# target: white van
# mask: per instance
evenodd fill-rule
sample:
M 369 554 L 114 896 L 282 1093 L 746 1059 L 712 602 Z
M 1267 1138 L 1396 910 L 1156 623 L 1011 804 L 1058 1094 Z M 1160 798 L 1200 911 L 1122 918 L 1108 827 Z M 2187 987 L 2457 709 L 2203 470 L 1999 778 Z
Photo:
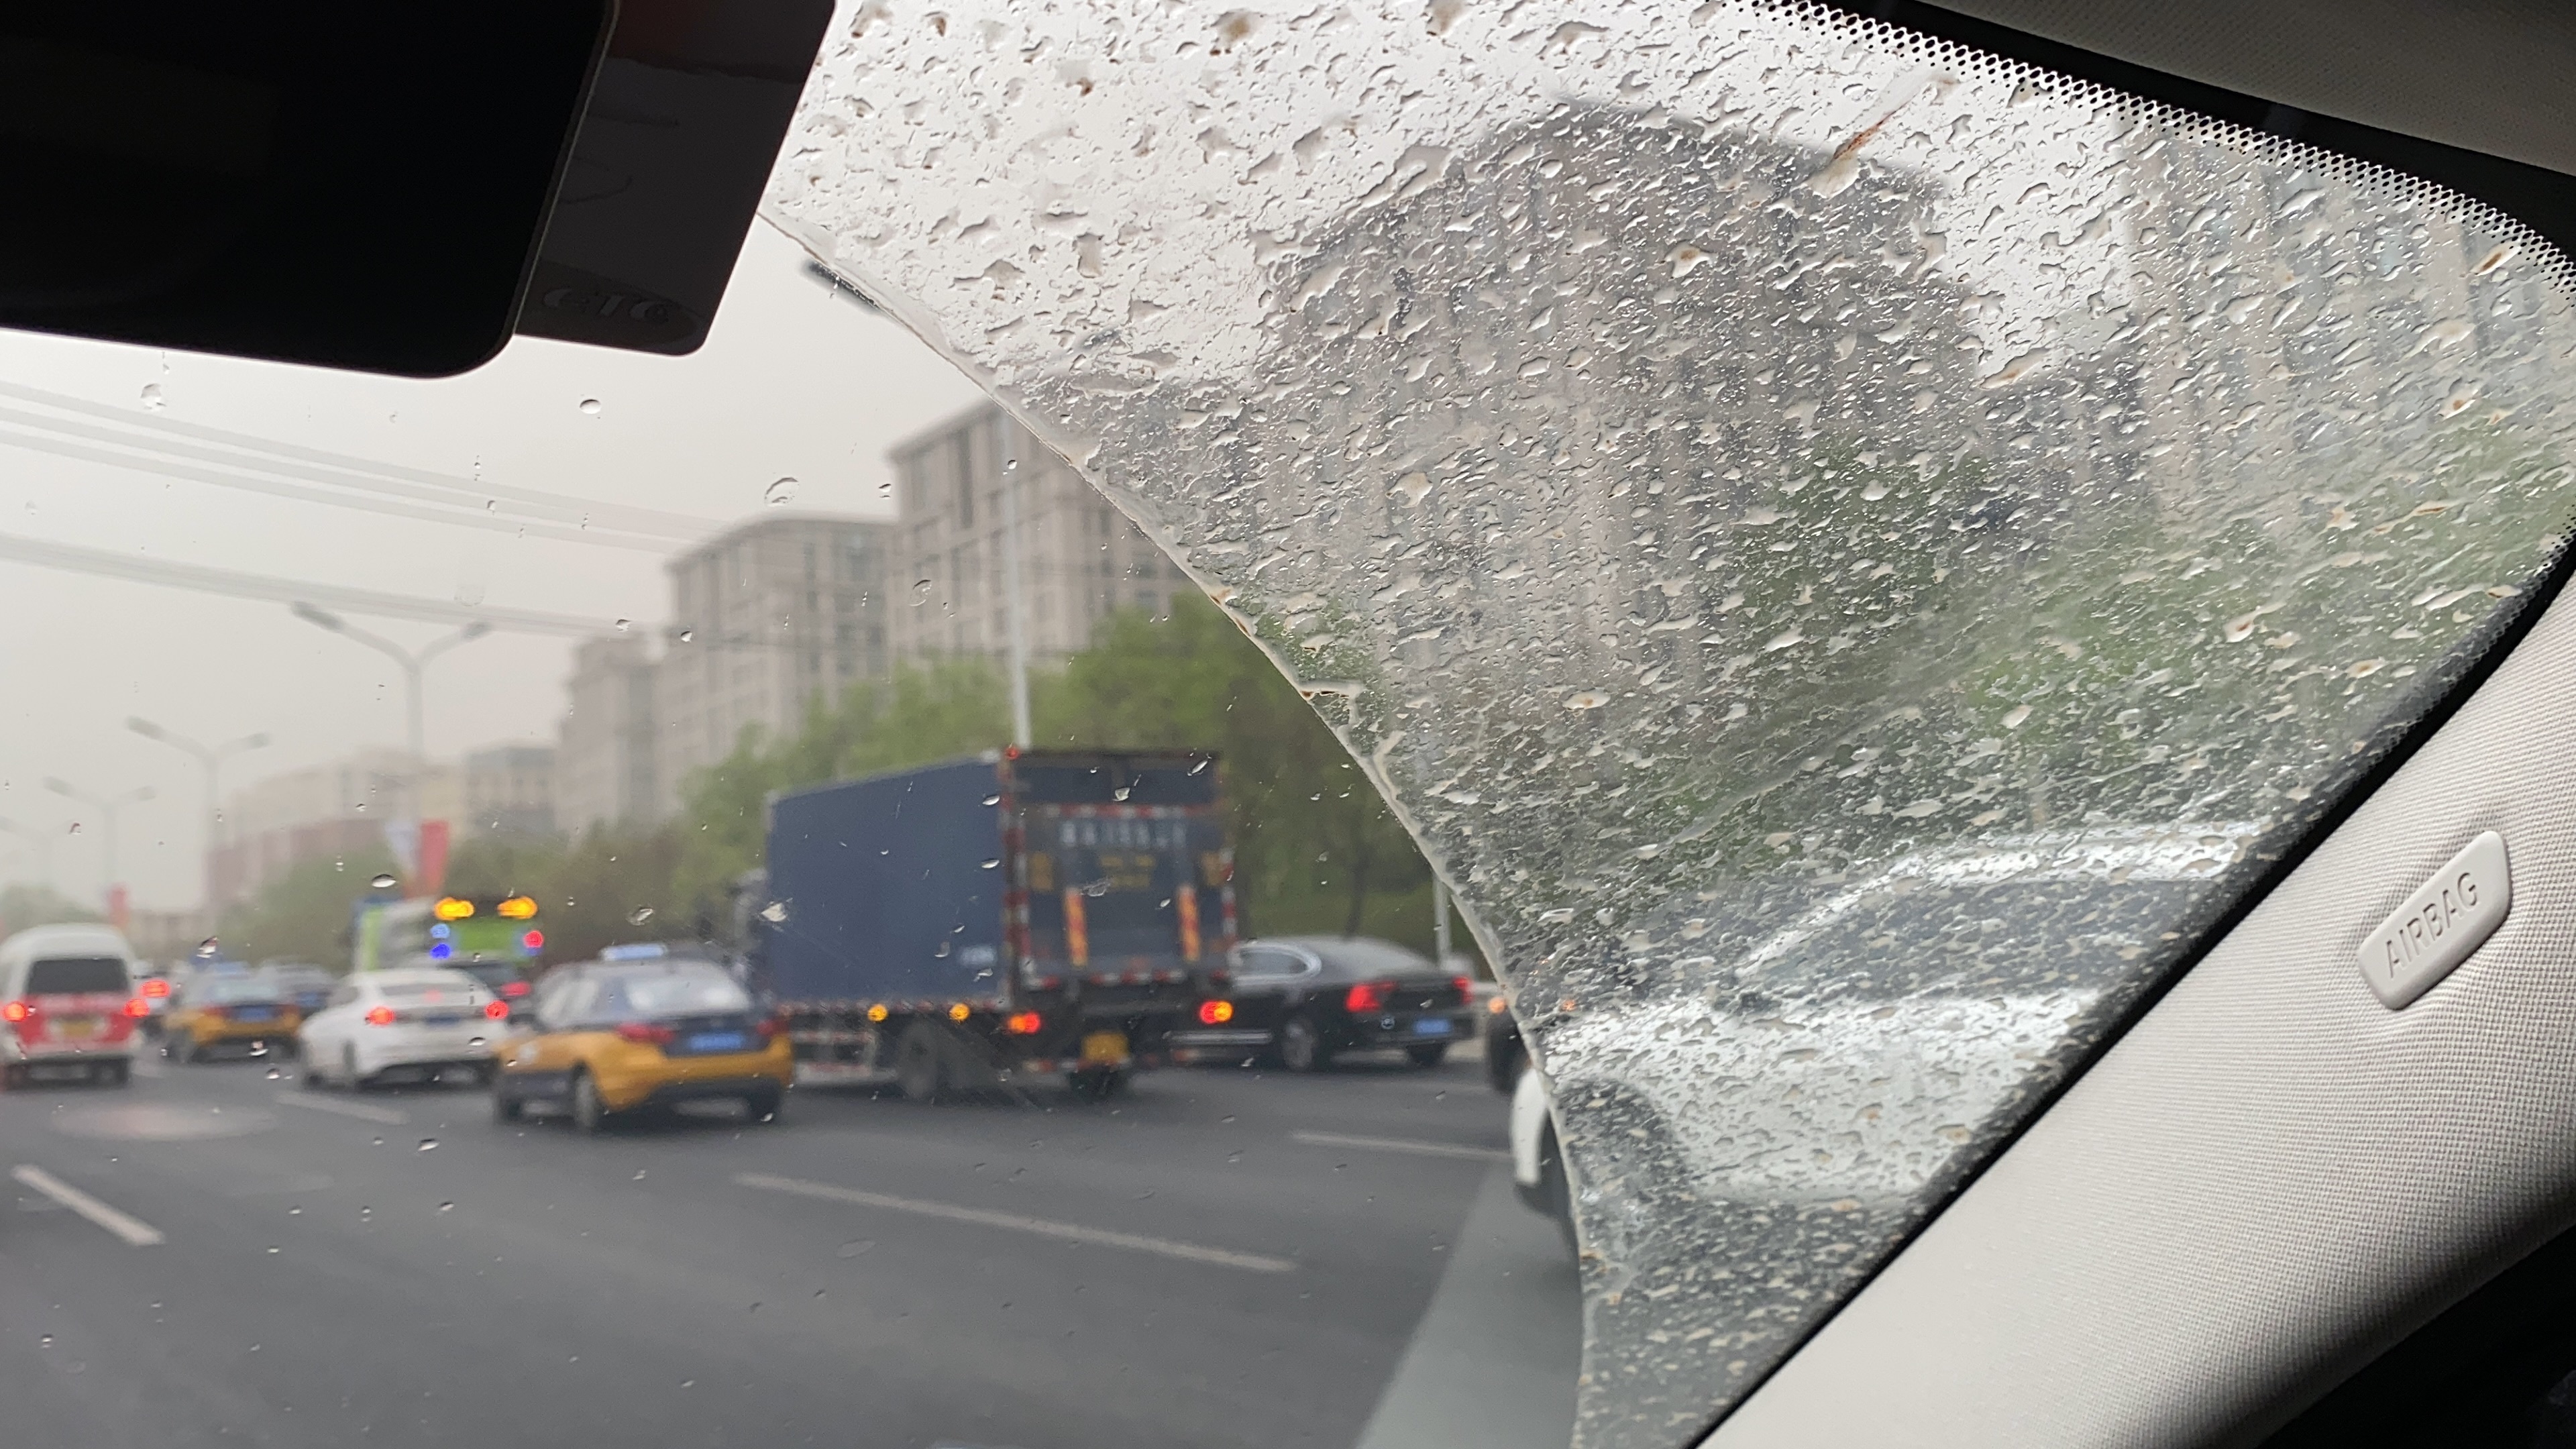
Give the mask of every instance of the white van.
M 144 973 L 124 937 L 110 927 L 93 924 L 60 924 L 29 928 L 0 941 L 0 1087 L 23 1088 L 38 1074 L 75 1076 L 119 1086 L 127 1082 L 139 1024 L 149 1008 L 135 994 L 135 980 Z

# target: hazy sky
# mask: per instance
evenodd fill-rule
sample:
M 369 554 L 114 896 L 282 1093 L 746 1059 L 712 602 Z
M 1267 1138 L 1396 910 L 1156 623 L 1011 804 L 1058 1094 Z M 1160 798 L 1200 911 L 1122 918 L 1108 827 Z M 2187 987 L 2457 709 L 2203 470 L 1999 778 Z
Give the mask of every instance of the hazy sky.
M 118 408 L 110 429 L 177 420 L 484 482 L 729 521 L 759 512 L 774 480 L 795 477 L 794 509 L 883 514 L 886 446 L 978 400 L 974 386 L 897 324 L 832 294 L 802 272 L 802 252 L 756 223 L 708 344 L 679 360 L 520 338 L 489 365 L 457 379 L 420 383 L 0 331 L 0 381 Z M 228 766 L 227 787 L 373 745 L 399 746 L 404 734 L 401 673 L 389 659 L 292 617 L 283 605 L 0 562 L 0 681 L 0 816 L 51 835 L 52 880 L 76 896 L 94 899 L 102 882 L 101 832 L 90 811 L 41 788 L 50 775 L 102 794 L 153 785 L 159 797 L 124 812 L 120 868 L 143 906 L 193 905 L 200 892 L 202 776 L 193 760 L 125 729 L 134 714 L 209 742 L 266 730 L 275 743 Z M 668 616 L 659 554 L 376 514 L 275 497 L 32 449 L 0 425 L 0 533 L 349 587 L 651 625 Z M 426 714 L 429 751 L 445 758 L 490 742 L 554 739 L 571 641 L 498 633 L 454 650 L 431 667 Z M 448 632 L 443 626 L 351 616 L 352 621 L 410 646 Z M 0 835 L 0 878 L 33 878 L 34 856 L 23 841 Z M 46 412 L 12 396 L 0 408 Z

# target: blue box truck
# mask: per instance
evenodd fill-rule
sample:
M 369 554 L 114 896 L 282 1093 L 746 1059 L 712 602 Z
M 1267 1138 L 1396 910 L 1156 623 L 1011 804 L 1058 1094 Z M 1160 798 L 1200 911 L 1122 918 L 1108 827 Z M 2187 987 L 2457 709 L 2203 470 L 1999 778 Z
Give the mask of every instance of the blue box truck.
M 1168 1063 L 1171 1033 L 1223 994 L 1235 933 L 1233 855 L 1215 758 L 1203 752 L 1004 752 L 780 794 L 768 802 L 765 905 L 754 914 L 756 969 L 787 1018 L 803 1082 L 889 1083 L 924 1101 L 969 1091 L 1022 1087 L 1062 1075 L 1087 1096 L 1116 1092 L 1135 1070 Z

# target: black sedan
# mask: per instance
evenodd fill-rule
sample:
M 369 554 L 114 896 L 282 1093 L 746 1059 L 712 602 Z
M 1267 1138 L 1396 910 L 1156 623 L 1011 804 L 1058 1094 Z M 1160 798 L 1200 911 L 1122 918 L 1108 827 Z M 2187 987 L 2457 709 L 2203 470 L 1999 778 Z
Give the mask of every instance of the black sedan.
M 1227 1060 L 1232 1053 L 1272 1059 L 1294 1072 L 1317 1071 L 1350 1052 L 1400 1050 L 1418 1066 L 1436 1066 L 1454 1043 L 1467 1040 L 1478 1030 L 1467 977 L 1444 974 L 1429 958 L 1387 941 L 1357 937 L 1283 937 L 1246 942 L 1235 952 L 1230 996 L 1202 1003 L 1191 1029 L 1173 1034 L 1172 1042 L 1202 1060 Z

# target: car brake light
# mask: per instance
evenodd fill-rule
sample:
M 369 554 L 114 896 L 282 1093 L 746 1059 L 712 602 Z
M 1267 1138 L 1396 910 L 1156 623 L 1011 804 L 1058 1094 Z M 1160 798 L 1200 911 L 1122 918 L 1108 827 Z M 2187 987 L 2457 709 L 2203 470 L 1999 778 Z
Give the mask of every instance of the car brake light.
M 767 1043 L 787 1031 L 789 1022 L 780 1017 L 769 1017 L 757 1023 L 755 1029 L 761 1040 Z
M 1225 1000 L 1209 1000 L 1201 1003 L 1197 1010 L 1197 1016 L 1202 1025 L 1219 1025 L 1231 1020 L 1234 1013 L 1233 1003 Z
M 132 1018 L 144 1018 L 152 1012 L 149 1002 L 139 996 L 128 1000 L 124 1005 L 123 1014 Z
M 13 1000 L 0 1005 L 0 1020 L 15 1023 L 27 1021 L 33 1014 L 33 1009 L 29 1003 L 21 1000 Z
M 1460 975 L 1452 978 L 1452 982 L 1456 989 L 1462 1001 L 1471 998 L 1473 993 L 1473 980 L 1468 976 Z
M 369 1009 L 364 1016 L 364 1020 L 368 1025 L 383 1026 L 394 1024 L 397 1015 L 391 1007 L 381 1004 Z
M 1391 984 L 1380 982 L 1355 985 L 1348 990 L 1344 999 L 1345 1009 L 1352 1012 L 1368 1012 L 1380 1010 L 1384 1007 Z
M 619 1023 L 615 1028 L 615 1034 L 622 1039 L 636 1043 L 660 1046 L 669 1044 L 676 1039 L 676 1033 L 669 1028 L 641 1022 Z
M 514 999 L 526 996 L 531 988 L 527 982 L 514 980 L 504 983 L 500 989 L 501 996 Z
M 159 978 L 148 978 L 140 984 L 140 992 L 145 998 L 158 999 L 166 998 L 170 992 L 170 985 L 166 980 Z
M 1004 1028 L 1010 1034 L 1027 1036 L 1037 1034 L 1043 1028 L 1043 1019 L 1039 1012 L 1025 1011 L 1010 1015 L 1005 1019 Z
M 505 1018 L 508 1014 L 508 1007 L 506 1003 L 497 999 L 486 1003 L 482 1009 L 483 1015 L 490 1019 L 499 1020 Z

